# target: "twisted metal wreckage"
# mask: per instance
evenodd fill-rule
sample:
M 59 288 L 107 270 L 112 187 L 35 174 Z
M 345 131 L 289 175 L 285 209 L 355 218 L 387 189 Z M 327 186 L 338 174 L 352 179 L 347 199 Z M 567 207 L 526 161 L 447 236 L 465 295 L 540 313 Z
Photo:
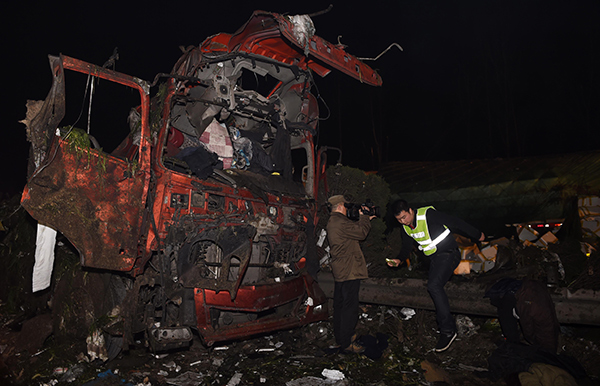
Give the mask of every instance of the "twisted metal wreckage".
M 22 206 L 40 223 L 41 235 L 47 229 L 60 231 L 79 251 L 82 266 L 112 272 L 111 282 L 116 294 L 112 300 L 111 323 L 103 327 L 111 344 L 119 349 L 131 343 L 135 334 L 144 333 L 155 351 L 189 346 L 195 328 L 206 344 L 304 325 L 328 318 L 327 297 L 332 295 L 332 282 L 326 274 L 321 274 L 317 285 L 318 261 L 314 228 L 318 222 L 317 197 L 325 177 L 326 149 L 315 146 L 319 115 L 317 99 L 311 93 L 314 73 L 325 77 L 333 68 L 369 85 L 380 86 L 383 82 L 375 71 L 342 48 L 315 35 L 311 18 L 305 15 L 291 17 L 258 10 L 235 34 L 220 33 L 206 39 L 199 47 L 188 47 L 169 74 L 159 74 L 153 83 L 63 55 L 49 57 L 54 84 L 45 101 L 28 102 L 27 134 L 32 146 L 28 181 L 22 196 Z M 114 149 L 100 148 L 100 135 L 112 138 L 125 121 L 107 124 L 102 119 L 119 115 L 108 109 L 96 116 L 103 130 L 89 131 L 93 92 L 89 92 L 88 131 L 65 125 L 66 70 L 86 75 L 85 92 L 101 79 L 139 95 L 132 107 L 122 140 Z M 393 281 L 370 279 L 364 285 L 360 301 L 431 309 L 430 299 L 421 280 Z M 600 316 L 589 307 L 598 300 L 585 298 L 578 302 L 571 299 L 555 299 L 560 320 L 600 325 Z M 481 288 L 450 288 L 449 296 L 468 300 L 453 303 L 455 311 L 494 316 L 495 310 L 480 296 Z M 124 105 L 110 90 L 110 99 Z M 152 98 L 149 91 L 159 84 Z M 100 98 L 94 95 L 94 110 Z M 48 287 L 48 278 L 38 288 Z
M 115 323 L 105 329 L 121 344 L 130 344 L 135 333 L 144 332 L 155 350 L 183 347 L 191 342 L 194 327 L 206 344 L 297 326 L 328 318 L 327 298 L 314 279 L 318 265 L 314 250 L 314 228 L 318 220 L 316 200 L 319 184 L 325 177 L 326 154 L 314 144 L 319 116 L 317 99 L 311 93 L 314 73 L 325 77 L 333 68 L 374 87 L 383 84 L 378 74 L 360 60 L 314 34 L 314 25 L 308 15 L 291 17 L 259 10 L 234 34 L 219 33 L 206 39 L 199 47 L 188 47 L 169 74 L 159 74 L 153 83 L 63 55 L 49 57 L 54 82 L 45 102 L 28 102 L 27 134 L 32 146 L 30 174 L 22 196 L 22 206 L 44 227 L 60 231 L 79 251 L 82 266 L 126 274 L 113 276 L 113 286 L 121 287 L 111 314 Z M 121 142 L 113 151 L 99 147 L 104 130 L 114 137 L 116 128 L 124 126 L 124 120 L 90 132 L 65 125 L 66 70 L 88 76 L 86 92 L 99 78 L 138 92 L 139 98 L 129 114 L 129 129 Z M 98 121 L 116 112 L 96 113 L 100 98 L 90 91 L 88 121 L 93 107 Z M 149 91 L 163 79 L 152 99 Z

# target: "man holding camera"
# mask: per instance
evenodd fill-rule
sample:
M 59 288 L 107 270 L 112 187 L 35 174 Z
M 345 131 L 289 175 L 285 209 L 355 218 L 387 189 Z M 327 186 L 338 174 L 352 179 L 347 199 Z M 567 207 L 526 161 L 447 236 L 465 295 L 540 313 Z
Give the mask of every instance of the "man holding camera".
M 411 208 L 405 200 L 398 200 L 390 206 L 392 213 L 398 222 L 403 225 L 404 230 L 401 249 L 398 259 L 388 259 L 388 265 L 395 267 L 410 256 L 414 240 L 418 243 L 421 251 L 430 258 L 430 265 L 428 278 L 427 289 L 434 303 L 440 335 L 438 342 L 435 347 L 435 352 L 442 352 L 449 348 L 457 335 L 456 324 L 450 312 L 450 306 L 444 287 L 460 262 L 461 256 L 455 239 L 451 233 L 458 232 L 477 241 L 485 241 L 485 235 L 477 229 L 460 219 L 438 211 L 431 206 L 416 209 Z
M 370 220 L 375 216 L 366 216 L 361 209 L 358 221 L 352 221 L 347 216 L 346 200 L 343 195 L 336 195 L 329 198 L 328 202 L 331 207 L 331 212 L 327 227 L 327 233 L 329 242 L 331 258 L 331 266 L 335 283 L 334 290 L 334 314 L 333 329 L 336 342 L 345 353 L 361 353 L 365 348 L 356 342 L 355 328 L 358 321 L 360 280 L 368 278 L 367 266 L 359 242 L 366 238 L 371 228 Z

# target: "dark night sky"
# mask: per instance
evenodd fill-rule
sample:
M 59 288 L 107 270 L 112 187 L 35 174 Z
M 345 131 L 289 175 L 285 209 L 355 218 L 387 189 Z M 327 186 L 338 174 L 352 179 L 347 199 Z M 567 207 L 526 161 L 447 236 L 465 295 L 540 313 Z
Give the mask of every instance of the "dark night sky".
M 333 2 L 334 8 L 327 14 L 313 18 L 318 35 L 334 43 L 339 34 L 349 53 L 359 57 L 375 57 L 393 42 L 400 44 L 404 51 L 393 49 L 377 61 L 367 63 L 378 70 L 384 81 L 382 88 L 370 87 L 339 73 L 316 79 L 317 85 L 330 110 L 330 119 L 321 123 L 320 145 L 342 147 L 345 164 L 366 169 L 377 169 L 379 162 L 392 161 L 468 159 L 555 154 L 600 149 L 600 2 L 588 0 L 568 1 L 497 1 L 487 0 L 443 1 L 412 0 L 408 1 L 370 1 L 360 8 L 353 2 Z M 17 122 L 25 117 L 26 99 L 44 99 L 52 83 L 46 55 L 63 53 L 101 66 L 118 46 L 120 56 L 116 70 L 151 81 L 156 73 L 169 71 L 180 55 L 179 45 L 199 45 L 206 37 L 219 32 L 234 32 L 249 19 L 254 9 L 293 14 L 312 13 L 326 8 L 329 2 L 303 1 L 288 5 L 281 1 L 227 2 L 166 2 L 162 5 L 146 2 L 19 1 L 5 14 L 4 57 L 5 84 L 2 108 L 4 118 L 1 177 L 0 192 L 17 193 L 25 182 L 27 148 L 24 126 Z M 328 115 L 325 106 L 321 105 L 321 116 Z

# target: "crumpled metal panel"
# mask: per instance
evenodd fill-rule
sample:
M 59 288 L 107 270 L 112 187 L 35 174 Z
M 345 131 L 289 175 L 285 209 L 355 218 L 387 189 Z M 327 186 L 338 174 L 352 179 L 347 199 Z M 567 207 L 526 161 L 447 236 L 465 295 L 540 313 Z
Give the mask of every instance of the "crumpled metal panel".
M 50 152 L 52 156 L 48 163 L 40 168 L 28 182 L 22 197 L 22 206 L 41 223 L 58 230 L 67 237 L 80 253 L 82 266 L 121 271 L 130 271 L 138 254 L 138 240 L 141 223 L 140 208 L 144 208 L 143 195 L 146 175 L 142 174 L 133 175 L 130 164 L 98 151 L 87 149 L 72 149 L 68 142 L 58 139 Z
M 33 152 L 40 155 L 36 161 L 36 170 L 31 172 L 21 200 L 23 207 L 40 223 L 60 231 L 80 252 L 82 266 L 130 272 L 138 256 L 138 243 L 149 182 L 150 152 L 150 139 L 148 122 L 149 100 L 148 84 L 143 80 L 62 55 L 49 57 L 53 78 L 53 86 L 37 115 L 27 124 L 28 138 L 32 143 Z M 141 132 L 139 158 L 132 163 L 114 157 L 101 151 L 78 147 L 56 136 L 55 132 L 64 115 L 65 97 L 65 70 L 72 70 L 121 84 L 139 91 L 141 99 Z
M 207 289 L 196 289 L 195 295 L 197 326 L 207 346 L 218 341 L 238 339 L 278 330 L 293 328 L 309 323 L 328 319 L 329 313 L 326 295 L 315 281 L 305 271 L 300 277 L 290 280 L 285 280 L 280 283 L 240 288 L 238 298 L 230 301 L 224 294 L 220 294 Z M 251 312 L 256 312 L 268 309 L 294 301 L 294 309 L 290 315 L 275 316 L 271 318 L 263 318 L 229 326 L 221 326 L 215 330 L 210 320 L 210 308 L 218 308 L 233 309 Z M 310 298 L 312 302 L 306 302 Z
M 198 266 L 193 265 L 180 276 L 179 281 L 183 286 L 210 289 L 217 291 L 228 291 L 232 302 L 236 297 L 237 293 L 251 257 L 252 247 L 251 241 L 256 231 L 254 227 L 250 226 L 236 226 L 234 227 L 221 227 L 208 230 L 196 237 L 190 244 L 202 241 L 212 241 L 221 248 L 223 254 L 220 272 L 218 278 L 204 278 Z M 232 256 L 236 258 L 240 261 L 240 265 L 238 277 L 236 281 L 228 281 Z
M 382 80 L 377 72 L 354 56 L 346 52 L 342 46 L 330 43 L 316 35 L 312 35 L 307 41 L 299 41 L 296 32 L 298 28 L 290 17 L 271 12 L 255 11 L 248 22 L 232 35 L 222 33 L 206 39 L 201 46 L 202 52 L 230 52 L 239 51 L 251 53 L 273 59 L 283 63 L 297 65 L 304 70 L 310 68 L 321 76 L 325 76 L 331 72 L 332 67 L 364 83 L 376 86 L 382 86 Z
M 47 152 L 53 129 L 55 129 L 63 118 L 65 113 L 65 98 L 64 69 L 61 61 L 59 57 L 49 56 L 50 67 L 52 71 L 53 79 L 51 90 L 41 106 L 40 110 L 27 124 L 27 138 L 31 145 L 32 149 L 33 162 L 28 171 L 28 176 L 30 176 L 34 168 L 40 165 L 44 158 Z

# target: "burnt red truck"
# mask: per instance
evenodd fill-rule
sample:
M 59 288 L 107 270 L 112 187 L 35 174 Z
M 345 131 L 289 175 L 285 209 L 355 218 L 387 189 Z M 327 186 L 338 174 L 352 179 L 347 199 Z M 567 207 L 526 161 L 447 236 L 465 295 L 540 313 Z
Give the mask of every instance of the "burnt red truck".
M 208 38 L 198 47 L 187 48 L 170 73 L 158 74 L 153 83 L 63 55 L 49 57 L 54 82 L 46 100 L 38 104 L 27 129 L 32 146 L 30 175 L 22 196 L 22 205 L 37 221 L 62 233 L 79 252 L 82 267 L 113 272 L 123 294 L 110 317 L 120 322 L 111 332 L 129 342 L 134 334 L 145 333 L 155 351 L 188 345 L 195 328 L 206 344 L 295 327 L 328 318 L 327 299 L 313 278 L 319 265 L 314 252 L 318 185 L 324 177 L 325 157 L 314 145 L 319 116 L 317 99 L 311 93 L 314 73 L 324 77 L 334 68 L 370 85 L 382 85 L 378 73 L 340 47 L 315 36 L 311 18 L 258 11 L 234 34 L 221 33 Z M 82 73 L 85 99 L 81 109 L 83 118 L 74 124 L 63 119 L 72 99 L 66 102 L 66 86 L 72 73 Z M 116 96 L 116 89 L 126 89 L 127 98 L 133 98 L 126 113 L 98 107 L 101 89 L 109 92 L 108 102 L 124 105 Z M 120 142 L 112 149 L 104 143 L 117 136 Z M 113 123 L 103 123 L 106 117 L 115 118 Z

